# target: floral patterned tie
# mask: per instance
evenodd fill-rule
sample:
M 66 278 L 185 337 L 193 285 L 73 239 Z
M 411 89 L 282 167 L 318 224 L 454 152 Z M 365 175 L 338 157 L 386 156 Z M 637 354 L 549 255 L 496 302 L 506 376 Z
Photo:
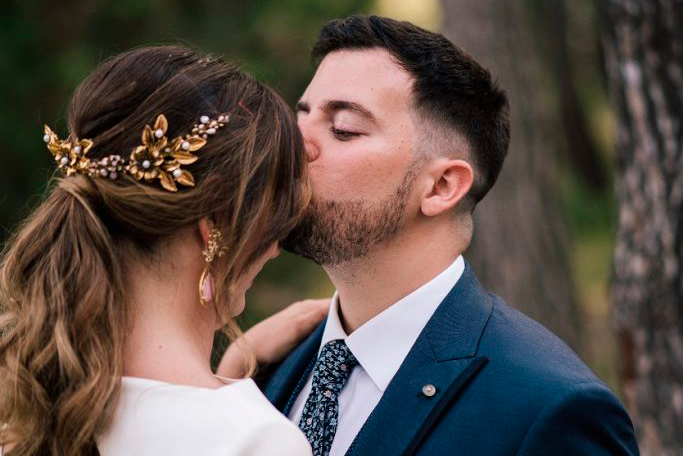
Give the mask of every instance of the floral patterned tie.
M 311 444 L 314 456 L 328 456 L 336 432 L 338 415 L 338 397 L 349 377 L 353 368 L 358 364 L 358 362 L 343 340 L 334 340 L 325 344 L 316 363 L 313 373 L 311 391 L 305 403 L 299 425 Z

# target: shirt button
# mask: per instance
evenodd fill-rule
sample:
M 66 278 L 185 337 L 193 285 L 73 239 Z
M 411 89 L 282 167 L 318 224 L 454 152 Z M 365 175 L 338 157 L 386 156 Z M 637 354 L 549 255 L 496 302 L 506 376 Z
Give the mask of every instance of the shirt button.
M 430 397 L 434 396 L 436 393 L 436 387 L 431 384 L 427 384 L 423 386 L 422 391 L 422 392 L 425 396 Z

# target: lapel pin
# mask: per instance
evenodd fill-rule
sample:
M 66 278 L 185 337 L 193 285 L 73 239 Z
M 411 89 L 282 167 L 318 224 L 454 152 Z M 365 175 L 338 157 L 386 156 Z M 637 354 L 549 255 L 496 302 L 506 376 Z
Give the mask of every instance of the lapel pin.
M 422 393 L 427 397 L 431 397 L 435 395 L 437 390 L 436 391 L 436 387 L 432 384 L 427 384 L 422 387 Z

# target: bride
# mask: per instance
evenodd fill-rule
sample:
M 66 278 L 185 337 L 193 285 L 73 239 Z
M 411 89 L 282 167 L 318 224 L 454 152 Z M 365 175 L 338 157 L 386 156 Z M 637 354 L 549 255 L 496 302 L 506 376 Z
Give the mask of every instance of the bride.
M 139 48 L 104 61 L 78 88 L 69 103 L 67 139 L 62 139 L 46 125 L 44 139 L 61 174 L 42 203 L 9 240 L 0 264 L 0 440 L 6 455 L 188 455 L 309 455 L 311 450 L 303 434 L 271 406 L 250 378 L 253 368 L 234 343 L 221 367 L 239 381 L 215 376 L 208 367 L 214 332 L 223 327 L 233 339 L 240 337 L 232 317 L 243 311 L 245 292 L 264 263 L 278 254 L 278 243 L 296 223 L 308 201 L 304 146 L 293 116 L 284 101 L 270 89 L 222 60 L 175 46 Z M 326 314 L 324 302 L 302 302 L 269 319 L 241 339 L 251 343 L 256 362 L 275 362 Z M 269 346 L 253 342 L 258 333 L 267 334 Z

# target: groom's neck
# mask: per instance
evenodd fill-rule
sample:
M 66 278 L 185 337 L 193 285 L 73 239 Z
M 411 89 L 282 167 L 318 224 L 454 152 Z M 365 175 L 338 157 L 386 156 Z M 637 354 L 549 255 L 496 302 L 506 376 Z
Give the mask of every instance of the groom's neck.
M 439 236 L 425 236 L 423 232 L 421 236 L 402 236 L 375 248 L 369 255 L 338 265 L 325 268 L 338 293 L 340 318 L 347 334 L 351 333 L 390 306 L 428 282 L 449 266 L 462 252 L 463 248 L 457 239 Z

